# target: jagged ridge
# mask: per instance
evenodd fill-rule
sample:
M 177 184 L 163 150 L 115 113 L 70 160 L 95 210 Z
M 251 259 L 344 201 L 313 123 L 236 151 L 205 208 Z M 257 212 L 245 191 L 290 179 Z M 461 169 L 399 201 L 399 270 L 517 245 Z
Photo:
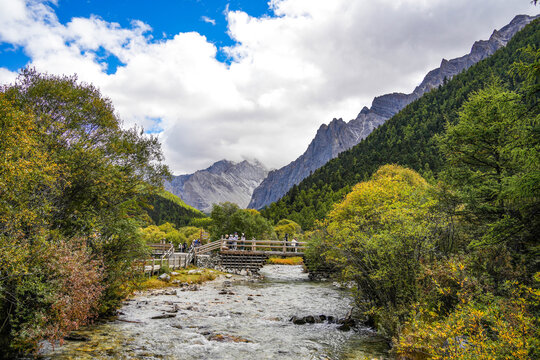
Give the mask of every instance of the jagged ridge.
M 488 40 L 476 41 L 473 45 L 470 53 L 459 58 L 449 60 L 443 59 L 439 68 L 430 71 L 411 94 L 395 93 L 375 97 L 370 108 L 364 107 L 357 117 L 347 123 L 341 119 L 334 119 L 328 124 L 320 127 L 305 153 L 291 163 L 277 170 L 271 171 L 258 187 L 254 191 L 248 207 L 258 209 L 262 208 L 279 199 L 294 185 L 298 184 L 314 171 L 342 152 L 351 148 L 369 135 L 372 131 L 413 101 L 419 98 L 427 92 L 443 84 L 446 79 L 450 79 L 479 61 L 484 59 L 506 44 L 515 34 L 538 16 L 532 17 L 525 15 L 518 15 L 507 25 L 498 31 L 494 31 Z
M 217 203 L 226 202 L 233 202 L 244 208 L 248 205 L 253 191 L 267 175 L 268 171 L 261 163 L 256 160 L 252 162 L 245 160 L 238 163 L 222 160 L 215 163 L 207 169 L 200 170 L 192 174 L 176 176 L 169 182 L 166 182 L 165 186 L 166 190 L 180 197 L 184 202 L 193 207 L 202 211 L 207 212 L 211 211 L 212 205 Z

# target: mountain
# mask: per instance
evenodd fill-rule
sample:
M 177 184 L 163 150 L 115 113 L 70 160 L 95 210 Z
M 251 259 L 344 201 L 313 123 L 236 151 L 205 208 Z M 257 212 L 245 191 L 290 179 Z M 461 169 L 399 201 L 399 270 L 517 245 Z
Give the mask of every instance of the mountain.
M 279 199 L 284 195 L 295 185 L 342 152 L 351 148 L 368 136 L 371 132 L 412 102 L 418 99 L 424 94 L 439 86 L 476 63 L 490 56 L 497 50 L 506 45 L 511 38 L 520 30 L 536 18 L 525 15 L 518 15 L 507 25 L 498 31 L 494 31 L 488 40 L 482 40 L 474 43 L 469 54 L 450 60 L 443 59 L 439 68 L 434 69 L 427 74 L 419 86 L 417 86 L 411 94 L 395 93 L 375 97 L 370 108 L 364 107 L 355 119 L 346 122 L 341 119 L 334 119 L 328 124 L 320 127 L 305 153 L 291 163 L 277 170 L 271 171 L 258 187 L 254 191 L 248 207 L 260 209 Z
M 206 169 L 197 171 L 192 174 L 186 175 L 174 176 L 170 182 L 166 182 L 165 189 L 175 195 L 179 196 L 184 202 L 193 207 L 207 213 L 211 211 L 213 204 L 224 202 L 233 202 L 244 208 L 248 205 L 253 191 L 267 175 L 268 171 L 260 162 L 256 161 L 250 162 L 246 160 L 238 163 L 222 160 L 215 163 Z
M 352 148 L 343 152 L 296 185 L 278 201 L 271 204 L 262 211 L 263 216 L 276 222 L 285 218 L 299 223 L 303 229 L 309 229 L 313 227 L 315 220 L 324 218 L 335 202 L 341 201 L 356 183 L 366 180 L 383 164 L 398 164 L 418 171 L 428 178 L 436 177 L 444 162 L 439 152 L 434 137 L 444 132 L 446 123 L 454 124 L 457 120 L 460 108 L 472 93 L 481 89 L 498 78 L 501 84 L 511 90 L 519 89 L 523 80 L 511 72 L 513 63 L 521 61 L 530 64 L 530 56 L 520 50 L 530 45 L 535 49 L 540 48 L 540 20 L 536 20 L 515 35 L 507 44 L 492 55 L 452 78 L 443 85 L 434 89 L 410 104 L 371 133 L 368 137 Z

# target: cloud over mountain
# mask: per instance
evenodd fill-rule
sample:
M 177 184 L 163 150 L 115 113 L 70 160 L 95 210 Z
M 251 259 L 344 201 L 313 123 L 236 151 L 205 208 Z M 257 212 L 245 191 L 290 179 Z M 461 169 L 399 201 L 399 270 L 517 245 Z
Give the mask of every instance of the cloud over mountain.
M 126 125 L 138 124 L 160 134 L 167 162 L 176 173 L 189 172 L 206 167 L 221 158 L 239 161 L 246 158 L 257 158 L 270 167 L 281 167 L 302 153 L 322 122 L 335 117 L 350 119 L 375 95 L 395 90 L 410 92 L 428 70 L 437 66 L 442 57 L 451 58 L 467 52 L 473 39 L 487 38 L 492 30 L 505 24 L 518 13 L 536 13 L 528 1 L 484 0 L 426 1 L 406 0 L 352 1 L 272 0 L 268 3 L 275 15 L 255 18 L 244 12 L 232 10 L 225 13 L 229 34 L 237 44 L 224 49 L 230 60 L 230 64 L 216 60 L 218 48 L 197 32 L 180 33 L 161 41 L 153 38 L 151 25 L 135 20 L 126 28 L 97 16 L 74 18 L 62 24 L 55 15 L 55 3 L 17 0 L 0 0 L 0 41 L 21 48 L 38 70 L 53 73 L 77 74 L 81 80 L 94 83 L 111 99 Z M 0 82 L 12 81 L 14 73 L 0 67 Z

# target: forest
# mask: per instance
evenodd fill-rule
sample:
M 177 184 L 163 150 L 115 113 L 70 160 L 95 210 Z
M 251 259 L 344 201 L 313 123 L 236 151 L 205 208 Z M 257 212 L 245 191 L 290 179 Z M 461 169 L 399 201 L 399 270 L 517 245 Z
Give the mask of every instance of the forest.
M 193 219 L 206 217 L 206 215 L 200 211 L 188 205 L 177 196 L 164 190 L 151 196 L 150 201 L 150 205 L 147 210 L 148 213 L 154 223 L 160 225 L 166 222 L 173 224 L 178 228 L 189 225 Z

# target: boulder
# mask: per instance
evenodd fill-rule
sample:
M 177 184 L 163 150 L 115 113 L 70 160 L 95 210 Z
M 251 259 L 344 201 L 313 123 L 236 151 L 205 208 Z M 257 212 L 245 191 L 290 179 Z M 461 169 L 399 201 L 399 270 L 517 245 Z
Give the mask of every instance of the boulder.
M 168 274 L 165 273 L 163 274 L 158 277 L 160 280 L 165 281 L 167 282 L 171 280 L 171 276 Z
M 289 320 L 293 322 L 293 324 L 298 325 L 304 325 L 306 322 L 304 318 L 299 318 L 295 316 L 294 316 Z

